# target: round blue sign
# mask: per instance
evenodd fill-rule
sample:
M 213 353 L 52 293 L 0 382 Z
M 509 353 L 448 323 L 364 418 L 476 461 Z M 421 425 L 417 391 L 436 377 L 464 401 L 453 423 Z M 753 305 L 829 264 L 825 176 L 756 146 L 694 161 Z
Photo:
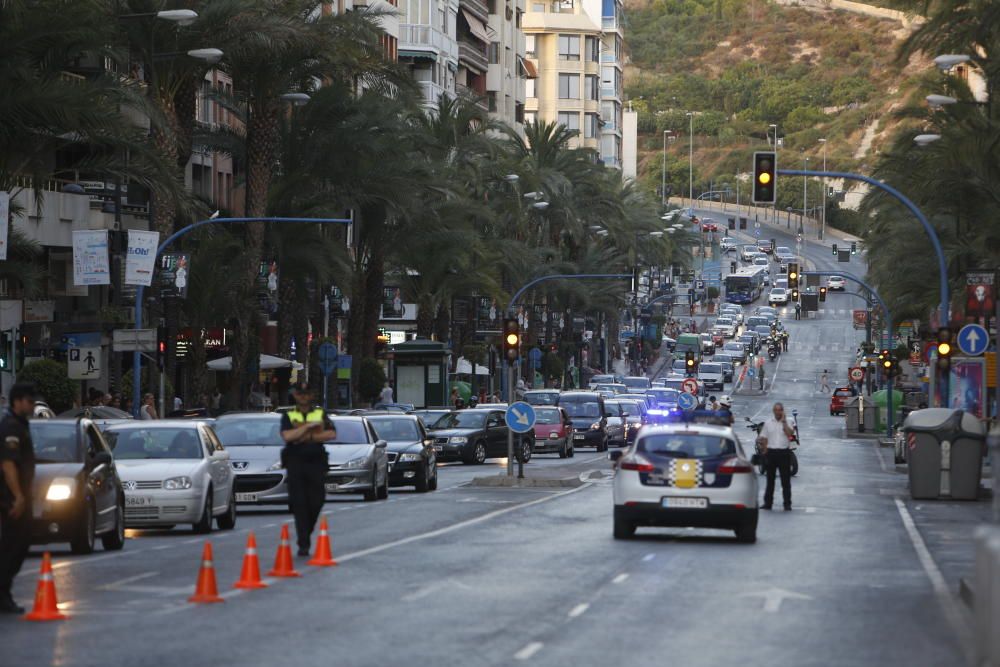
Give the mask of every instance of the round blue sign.
M 692 394 L 684 392 L 678 396 L 678 405 L 682 410 L 689 411 L 695 409 L 698 404 L 697 398 Z
M 989 342 L 989 336 L 987 330 L 983 327 L 977 324 L 967 324 L 959 331 L 957 339 L 959 349 L 966 355 L 975 356 L 981 355 L 987 349 Z
M 519 401 L 511 404 L 507 409 L 505 416 L 505 421 L 510 430 L 516 433 L 525 433 L 532 430 L 536 421 L 536 414 L 533 406 L 525 402 Z

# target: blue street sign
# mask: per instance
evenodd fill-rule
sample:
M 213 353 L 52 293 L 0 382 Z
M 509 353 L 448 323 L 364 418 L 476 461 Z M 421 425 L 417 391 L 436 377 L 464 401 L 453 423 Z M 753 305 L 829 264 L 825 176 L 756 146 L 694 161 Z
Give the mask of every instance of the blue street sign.
M 516 433 L 525 433 L 533 429 L 536 421 L 536 414 L 534 408 L 526 402 L 519 401 L 511 404 L 507 409 L 505 416 L 505 421 L 510 430 Z
M 986 350 L 989 343 L 989 335 L 985 328 L 977 324 L 966 324 L 959 332 L 957 339 L 959 349 L 965 354 L 971 356 L 979 356 Z
M 319 346 L 317 353 L 318 359 L 318 364 L 322 373 L 326 376 L 331 375 L 337 367 L 338 355 L 338 350 L 335 344 L 325 342 Z
M 348 369 L 352 368 L 352 355 L 338 355 L 336 363 L 336 367 L 339 369 Z
M 678 405 L 682 410 L 689 411 L 694 409 L 697 407 L 698 403 L 697 397 L 689 393 L 683 392 L 678 395 Z
M 756 375 L 756 370 L 752 368 L 750 368 L 747 373 L 749 378 L 754 378 Z

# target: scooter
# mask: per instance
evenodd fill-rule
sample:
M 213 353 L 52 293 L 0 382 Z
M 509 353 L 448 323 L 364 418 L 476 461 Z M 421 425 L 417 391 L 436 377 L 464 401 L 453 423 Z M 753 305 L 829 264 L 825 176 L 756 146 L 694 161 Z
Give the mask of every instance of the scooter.
M 768 347 L 768 356 L 771 362 L 775 360 L 779 354 L 777 346 L 773 345 Z
M 762 475 L 766 474 L 766 465 L 765 456 L 760 445 L 757 441 L 765 422 L 754 422 L 748 417 L 746 417 L 747 427 L 755 432 L 755 454 L 753 455 L 751 463 L 757 467 L 760 474 Z M 797 411 L 793 410 L 793 417 L 795 436 L 791 439 L 790 466 L 790 472 L 791 476 L 796 476 L 799 468 L 797 457 L 795 453 L 800 441 L 799 438 L 797 422 Z

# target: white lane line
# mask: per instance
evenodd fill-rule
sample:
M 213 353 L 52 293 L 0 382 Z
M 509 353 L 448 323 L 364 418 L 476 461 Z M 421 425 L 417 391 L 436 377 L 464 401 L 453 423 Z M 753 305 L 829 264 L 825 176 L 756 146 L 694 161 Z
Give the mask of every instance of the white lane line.
M 581 615 L 586 612 L 590 605 L 589 603 L 581 603 L 573 607 L 568 613 L 569 618 L 575 618 Z
M 528 644 L 519 651 L 513 655 L 515 659 L 521 661 L 525 661 L 531 658 L 544 647 L 543 643 L 539 642 L 533 642 Z
M 904 527 L 916 552 L 919 561 L 931 583 L 944 615 L 951 626 L 956 636 L 969 664 L 974 663 L 970 648 L 973 644 L 966 624 L 944 577 L 933 558 L 904 502 L 898 498 L 894 498 L 895 502 Z
M 98 590 L 113 590 L 134 582 L 153 577 L 160 573 L 155 571 L 150 571 L 121 579 L 99 587 Z
M 651 561 L 656 557 L 656 553 L 649 553 L 651 554 L 647 554 L 642 558 L 643 562 L 647 562 Z
M 629 578 L 629 573 L 621 573 L 612 579 L 612 583 L 617 584 L 621 584 Z
M 774 371 L 771 375 L 771 380 L 768 386 L 767 392 L 770 393 L 773 389 L 774 384 L 777 378 L 783 356 L 779 355 L 778 359 L 775 365 Z

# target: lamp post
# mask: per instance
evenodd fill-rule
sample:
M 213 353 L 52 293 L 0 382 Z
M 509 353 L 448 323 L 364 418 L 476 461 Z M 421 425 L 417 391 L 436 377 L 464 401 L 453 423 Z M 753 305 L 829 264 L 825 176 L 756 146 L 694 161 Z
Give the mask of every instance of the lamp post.
M 687 112 L 686 115 L 689 119 L 689 199 L 692 210 L 694 205 L 693 190 L 693 116 L 694 116 L 693 112 Z
M 820 241 L 824 240 L 825 234 L 826 201 L 828 187 L 825 175 L 822 179 L 822 199 L 821 222 L 820 231 L 818 237 Z M 822 144 L 823 170 L 825 173 L 827 169 L 826 155 L 827 145 L 827 141 L 824 137 L 818 140 Z
M 774 130 L 774 134 L 773 151 L 775 155 L 775 163 L 777 166 L 778 138 L 778 125 L 773 123 L 769 124 L 769 128 Z M 778 222 L 776 208 L 776 202 L 772 207 L 772 222 L 777 225 Z M 769 132 L 767 136 L 771 136 Z
M 664 130 L 663 133 L 662 159 L 661 176 L 661 211 L 665 209 L 666 203 L 666 194 L 665 190 L 666 176 L 666 158 L 667 138 L 668 130 Z
M 807 203 L 807 177 L 803 174 L 803 207 L 802 216 L 800 217 L 799 224 L 798 233 L 802 235 L 803 231 L 804 218 L 806 214 L 808 206 Z M 804 165 L 803 170 L 808 172 L 809 157 L 804 157 Z

